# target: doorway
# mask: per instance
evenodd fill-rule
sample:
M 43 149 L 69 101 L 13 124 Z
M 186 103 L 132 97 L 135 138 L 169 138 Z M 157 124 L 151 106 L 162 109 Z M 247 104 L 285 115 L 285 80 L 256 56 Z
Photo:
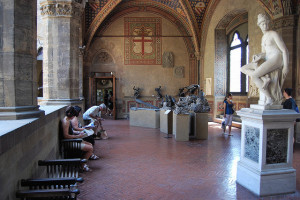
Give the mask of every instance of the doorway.
M 110 72 L 108 73 L 95 73 L 94 77 L 91 77 L 89 86 L 90 90 L 89 95 L 90 96 L 89 101 L 89 106 L 98 105 L 102 104 L 103 103 L 107 106 L 107 110 L 102 117 L 113 118 L 111 119 L 116 119 L 116 115 L 115 94 L 115 76 Z

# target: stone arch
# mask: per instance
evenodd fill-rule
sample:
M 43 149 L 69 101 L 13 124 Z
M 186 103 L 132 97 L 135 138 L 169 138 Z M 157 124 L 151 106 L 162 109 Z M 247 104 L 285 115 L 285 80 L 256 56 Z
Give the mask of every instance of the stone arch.
M 105 19 L 111 12 L 122 0 L 110 0 L 97 15 L 90 26 L 85 35 L 85 40 L 86 48 L 88 49 L 93 38 L 98 28 L 102 23 Z
M 191 28 L 191 29 L 193 36 L 195 42 L 194 43 L 196 51 L 197 52 L 201 51 L 200 50 L 200 45 L 199 41 L 200 35 L 200 26 L 199 28 L 195 17 L 194 12 L 191 7 L 190 2 L 187 0 L 180 0 L 180 2 L 186 14 L 190 24 Z
M 88 50 L 90 44 L 98 29 L 101 25 L 101 30 L 106 27 L 110 20 L 114 20 L 115 18 L 120 16 L 129 12 L 140 11 L 144 11 L 153 12 L 161 15 L 165 17 L 175 24 L 183 35 L 188 37 L 195 32 L 196 32 L 190 24 L 188 24 L 182 16 L 171 8 L 161 3 L 154 1 L 143 1 L 131 0 L 133 1 L 124 2 L 120 5 L 120 1 L 111 2 L 111 1 L 107 3 L 103 9 L 101 10 L 93 21 L 85 35 L 85 42 Z M 195 53 L 196 48 L 200 47 L 197 44 L 198 40 L 193 41 L 190 37 L 186 42 L 189 47 L 188 49 L 192 48 L 193 53 Z
M 194 84 L 198 83 L 197 78 L 198 78 L 197 67 L 197 59 L 195 55 L 196 51 L 196 48 L 194 44 L 193 38 L 191 35 L 191 30 L 189 26 L 186 21 L 181 20 L 179 14 L 172 12 L 174 11 L 166 6 L 159 6 L 155 4 L 153 6 L 153 2 L 146 2 L 138 3 L 131 1 L 120 5 L 112 11 L 106 19 L 102 22 L 101 27 L 95 34 L 95 36 L 99 34 L 99 35 L 107 29 L 115 20 L 124 15 L 135 12 L 145 11 L 153 13 L 160 15 L 168 20 L 175 25 L 183 37 L 189 56 L 189 69 L 190 73 L 189 76 L 190 84 Z
M 108 51 L 104 49 L 101 49 L 95 53 L 92 58 L 92 64 L 100 63 L 105 64 L 114 64 L 115 62 L 113 58 L 109 52 L 108 54 Z
M 91 60 L 91 72 L 95 72 L 98 71 L 97 68 L 100 69 L 102 70 L 100 71 L 111 69 L 108 71 L 113 71 L 115 65 L 115 61 L 113 56 L 109 52 L 107 49 L 101 49 L 92 55 Z
M 215 97 L 221 96 L 225 96 L 226 91 L 227 75 L 226 69 L 227 65 L 228 45 L 227 38 L 227 34 L 226 30 L 231 21 L 236 17 L 248 11 L 241 9 L 239 10 L 234 10 L 224 16 L 217 25 L 215 29 L 215 49 L 214 80 L 215 84 L 214 85 L 214 93 Z

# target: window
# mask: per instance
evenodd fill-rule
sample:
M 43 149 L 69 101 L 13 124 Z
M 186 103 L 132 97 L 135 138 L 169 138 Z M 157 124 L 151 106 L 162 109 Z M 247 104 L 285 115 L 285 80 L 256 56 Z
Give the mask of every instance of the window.
M 248 36 L 245 42 L 244 42 L 237 31 L 233 34 L 233 36 L 230 43 L 229 52 L 228 76 L 227 89 L 229 92 L 234 93 L 246 94 L 248 90 L 248 78 L 243 74 L 242 74 L 240 70 L 241 66 L 245 65 L 248 59 Z

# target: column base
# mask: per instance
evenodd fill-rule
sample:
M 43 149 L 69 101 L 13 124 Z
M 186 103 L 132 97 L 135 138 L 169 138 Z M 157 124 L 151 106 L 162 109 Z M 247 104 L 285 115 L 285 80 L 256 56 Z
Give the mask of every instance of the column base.
M 263 171 L 259 171 L 252 168 L 250 166 L 239 161 L 237 168 L 237 182 L 244 187 L 248 189 L 255 194 L 259 196 L 265 196 L 283 194 L 290 193 L 294 193 L 296 190 L 296 170 L 292 168 L 286 168 L 278 169 Z
M 39 98 L 38 101 L 39 105 L 82 105 L 84 101 L 84 99 L 51 99 Z
M 39 106 L 19 106 L 15 107 L 0 107 L 0 120 L 14 120 L 23 119 L 34 118 L 38 118 L 45 115 L 45 113 L 43 110 L 39 110 Z

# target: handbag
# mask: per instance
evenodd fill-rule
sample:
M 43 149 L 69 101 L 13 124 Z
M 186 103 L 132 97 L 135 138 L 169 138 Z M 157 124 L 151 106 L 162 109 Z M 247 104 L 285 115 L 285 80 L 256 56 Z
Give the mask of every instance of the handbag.
M 104 140 L 108 139 L 108 136 L 106 130 L 101 130 L 101 138 Z

